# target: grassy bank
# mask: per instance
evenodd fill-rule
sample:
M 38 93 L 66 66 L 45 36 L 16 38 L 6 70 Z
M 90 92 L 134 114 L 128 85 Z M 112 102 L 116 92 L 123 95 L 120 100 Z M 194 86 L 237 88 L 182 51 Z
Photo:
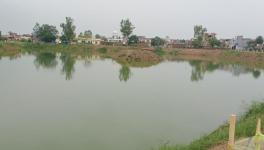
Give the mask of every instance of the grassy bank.
M 111 58 L 117 60 L 121 62 L 127 62 L 131 64 L 137 64 L 138 62 L 146 64 L 155 64 L 163 60 L 195 60 L 208 61 L 225 64 L 239 64 L 243 65 L 247 67 L 259 69 L 264 69 L 264 53 L 248 52 L 238 52 L 227 50 L 216 50 L 194 49 L 181 49 L 149 48 L 145 49 L 142 47 L 132 46 L 134 47 L 124 46 L 110 46 L 100 45 L 98 46 L 81 44 L 67 45 L 59 44 L 61 45 L 49 44 L 45 44 L 21 42 L 10 42 L 6 43 L 0 42 L 0 57 L 8 56 L 10 57 L 18 55 L 22 53 L 28 53 L 30 54 L 40 52 L 70 53 L 71 55 L 78 56 L 83 56 L 88 54 L 97 55 L 106 58 Z
M 188 145 L 180 146 L 182 145 L 173 146 L 165 145 L 160 147 L 159 150 L 207 150 L 215 146 L 220 144 L 227 143 L 228 137 L 228 129 L 229 127 L 227 123 L 226 123 L 211 133 L 200 138 L 192 142 Z M 240 116 L 236 126 L 236 139 L 237 139 L 254 136 L 255 135 L 257 118 L 262 118 L 260 119 L 264 120 L 264 103 L 263 101 L 261 102 L 255 102 L 251 105 L 249 107 L 245 113 Z

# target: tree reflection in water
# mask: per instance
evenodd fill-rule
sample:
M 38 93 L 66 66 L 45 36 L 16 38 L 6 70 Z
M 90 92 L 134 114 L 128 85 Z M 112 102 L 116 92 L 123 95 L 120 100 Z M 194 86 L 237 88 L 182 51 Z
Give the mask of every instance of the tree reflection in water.
M 132 74 L 132 73 L 129 67 L 125 65 L 123 65 L 119 71 L 119 80 L 122 81 L 126 82 L 131 78 Z
M 189 61 L 189 63 L 192 69 L 191 72 L 191 81 L 195 81 L 194 82 L 203 80 L 206 73 L 214 72 L 216 70 L 221 70 L 226 71 L 232 73 L 233 76 L 239 76 L 243 74 L 252 74 L 252 76 L 256 79 L 257 79 L 261 76 L 261 72 L 259 69 L 243 66 L 245 65 L 233 64 L 228 64 L 206 61 L 202 61 L 192 60 L 194 61 Z M 56 53 L 50 52 L 40 52 L 34 55 L 37 57 L 35 58 L 34 63 L 37 68 L 41 68 L 39 67 L 50 69 L 55 68 L 58 64 Z M 75 71 L 74 64 L 75 66 L 77 56 L 75 57 L 70 53 L 62 53 L 60 57 L 60 59 L 62 63 L 62 70 L 61 68 L 62 73 L 66 75 L 66 80 L 71 80 Z M 124 63 L 120 63 L 122 66 L 119 71 L 119 80 L 122 82 L 126 82 L 131 78 L 132 74 L 132 73 L 128 64 Z M 85 67 L 89 67 L 93 58 L 93 53 L 92 55 L 91 51 L 87 51 L 87 52 L 77 57 L 84 61 L 84 65 Z M 141 67 L 142 62 L 141 64 L 136 67 Z M 14 58 L 20 57 L 19 56 L 19 55 L 15 57 Z
M 190 61 L 189 64 L 190 64 L 192 68 L 191 77 L 191 81 L 199 81 L 204 79 L 204 75 L 207 73 L 214 72 L 212 71 L 218 70 L 222 70 L 230 72 L 235 76 L 240 76 L 241 74 L 245 74 L 252 73 L 253 77 L 257 79 L 258 78 L 261 76 L 261 71 L 254 68 L 250 68 L 237 64 L 224 64 L 212 62 L 202 61 Z
M 62 64 L 62 74 L 63 72 L 66 76 L 66 80 L 68 80 L 72 79 L 74 71 L 75 71 L 74 66 L 76 61 L 72 55 L 68 53 L 62 53 L 60 57 Z
M 56 67 L 58 63 L 56 58 L 56 54 L 55 53 L 47 52 L 41 52 L 37 54 L 36 55 L 36 60 L 35 58 L 34 63 L 37 68 L 41 67 L 49 69 L 51 68 L 55 68 Z

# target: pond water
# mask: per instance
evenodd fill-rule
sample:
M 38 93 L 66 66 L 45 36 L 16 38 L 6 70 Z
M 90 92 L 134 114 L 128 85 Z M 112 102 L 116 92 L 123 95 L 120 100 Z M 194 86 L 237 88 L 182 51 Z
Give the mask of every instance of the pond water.
M 121 65 L 110 59 L 101 59 L 94 57 L 76 59 L 70 55 L 57 55 L 45 53 L 37 55 L 24 55 L 18 58 L 1 58 L 0 63 L 1 74 L 0 79 L 0 150 L 7 150 L 137 150 L 148 150 L 156 148 L 165 143 L 176 144 L 185 144 L 213 130 L 226 121 L 231 113 L 240 113 L 244 111 L 244 106 L 254 100 L 261 100 L 264 96 L 264 84 L 263 70 L 237 65 L 225 65 L 212 62 L 192 61 L 167 61 L 148 67 L 132 67 Z

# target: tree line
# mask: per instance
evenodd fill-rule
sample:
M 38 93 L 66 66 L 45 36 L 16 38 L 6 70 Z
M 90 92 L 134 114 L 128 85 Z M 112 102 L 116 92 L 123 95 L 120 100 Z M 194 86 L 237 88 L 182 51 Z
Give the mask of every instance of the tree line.
M 58 37 L 58 33 L 59 33 L 55 25 L 44 24 L 41 25 L 37 22 L 33 29 L 33 38 L 37 40 L 38 41 L 48 43 L 53 43 L 57 40 L 56 39 L 60 38 L 61 42 L 65 44 L 71 43 L 74 39 L 76 36 L 76 26 L 74 25 L 74 21 L 71 17 L 66 17 L 66 19 L 65 23 L 61 23 L 60 26 L 62 28 L 62 32 L 61 37 Z M 135 27 L 129 19 L 122 19 L 120 23 L 120 31 L 122 34 L 126 43 L 129 45 L 135 45 L 139 43 L 139 38 L 136 34 L 132 34 L 135 28 Z M 154 46 L 161 46 L 165 44 L 165 40 L 164 40 L 158 36 L 152 39 L 151 40 L 151 45 Z M 82 32 L 77 36 L 87 38 L 91 38 L 93 34 L 91 30 L 87 30 L 87 31 Z M 96 38 L 100 38 L 107 41 L 106 37 L 96 34 L 95 36 Z
M 66 17 L 66 18 L 65 22 L 60 24 L 61 29 L 62 27 L 62 32 L 60 38 L 58 35 L 59 32 L 55 26 L 47 24 L 43 24 L 41 25 L 38 23 L 35 24 L 32 35 L 34 40 L 37 41 L 48 43 L 54 43 L 59 38 L 62 43 L 67 44 L 73 42 L 76 36 L 76 27 L 74 24 L 74 20 L 70 17 Z M 207 34 L 207 28 L 206 28 L 201 25 L 195 25 L 194 28 L 194 36 L 192 40 L 192 47 L 197 48 L 202 48 L 206 47 L 217 48 L 221 47 L 221 42 L 217 39 L 215 35 L 212 36 Z M 139 42 L 139 37 L 137 35 L 133 34 L 135 27 L 129 19 L 122 19 L 120 23 L 120 32 L 122 33 L 123 37 L 124 40 L 127 45 L 137 45 L 140 41 Z M 258 46 L 263 44 L 263 38 L 262 36 L 258 36 L 255 40 L 249 42 L 248 45 L 248 49 L 250 49 L 255 50 Z M 160 47 L 165 45 L 167 41 L 157 36 L 153 38 L 152 37 L 150 44 L 155 47 Z M 87 30 L 83 32 L 82 32 L 77 36 L 85 38 L 90 38 L 94 35 L 93 34 L 91 30 Z M 107 41 L 107 38 L 98 34 L 97 33 L 94 37 L 104 39 L 102 40 Z M 0 30 L 0 41 L 2 36 L 2 35 Z

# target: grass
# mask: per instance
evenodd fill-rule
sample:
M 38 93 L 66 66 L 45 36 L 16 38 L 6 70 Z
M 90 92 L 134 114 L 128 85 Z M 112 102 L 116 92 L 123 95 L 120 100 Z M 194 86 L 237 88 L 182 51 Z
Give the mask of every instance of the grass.
M 169 55 L 176 56 L 178 54 L 179 50 L 174 50 L 170 52 L 169 51 Z
M 104 54 L 107 53 L 107 48 L 103 47 L 104 48 L 99 48 L 98 47 L 97 52 Z
M 185 146 L 178 145 L 174 146 L 164 145 L 159 148 L 159 150 L 206 150 L 215 146 L 219 144 L 226 143 L 228 139 L 228 129 L 229 127 L 227 123 L 226 123 L 211 133 L 200 138 L 192 142 L 188 145 L 183 145 Z M 260 102 L 255 102 L 251 105 L 249 107 L 247 111 L 242 115 L 240 117 L 237 122 L 236 127 L 236 139 L 244 138 L 247 137 L 251 137 L 255 135 L 257 118 L 262 118 L 260 119 L 264 120 L 264 101 Z
M 157 47 L 154 51 L 154 53 L 158 55 L 158 56 L 162 56 L 165 55 L 165 51 L 160 47 Z

